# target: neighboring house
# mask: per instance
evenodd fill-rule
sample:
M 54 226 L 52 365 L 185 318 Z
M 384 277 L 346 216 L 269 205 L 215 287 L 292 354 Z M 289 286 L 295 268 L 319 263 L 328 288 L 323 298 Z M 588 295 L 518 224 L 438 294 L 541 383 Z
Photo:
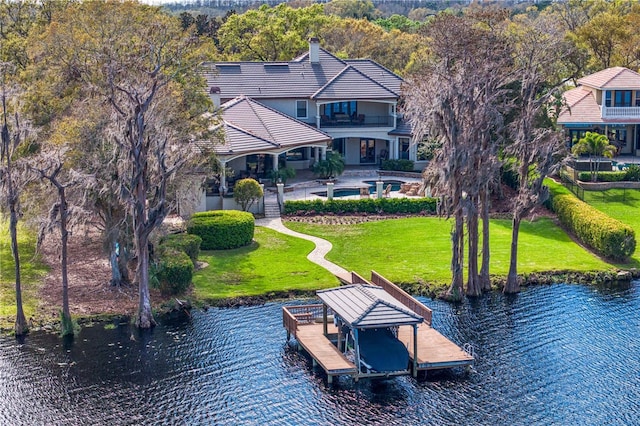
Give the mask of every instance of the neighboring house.
M 343 60 L 320 48 L 318 39 L 312 38 L 309 42 L 309 51 L 289 62 L 227 62 L 205 64 L 210 68 L 205 75 L 213 103 L 220 106 L 239 97 L 255 106 L 260 105 L 288 116 L 291 120 L 280 119 L 277 126 L 281 133 L 299 143 L 276 147 L 265 145 L 233 160 L 232 167 L 237 171 L 268 170 L 272 167 L 290 166 L 299 169 L 306 169 L 325 157 L 327 149 L 338 152 L 343 156 L 346 165 L 379 165 L 383 159 L 404 159 L 417 160 L 416 148 L 410 142 L 411 133 L 409 127 L 400 120 L 397 110 L 403 79 L 372 60 Z M 294 122 L 305 123 L 304 135 L 308 133 L 307 124 L 331 137 L 321 144 L 315 139 L 307 141 L 298 134 L 299 128 Z M 244 146 L 250 147 L 254 143 L 250 134 L 245 140 L 237 138 L 234 153 L 242 152 Z M 223 146 L 219 156 L 225 161 L 224 151 Z M 264 121 L 258 113 L 253 118 Z M 422 169 L 418 163 L 415 169 Z
M 578 80 L 579 86 L 564 93 L 563 97 L 565 104 L 558 118 L 558 122 L 565 130 L 568 147 L 573 146 L 588 131 L 594 131 L 607 135 L 612 144 L 617 145 L 619 154 L 640 155 L 640 74 L 627 68 L 619 67 L 613 67 L 595 73 Z

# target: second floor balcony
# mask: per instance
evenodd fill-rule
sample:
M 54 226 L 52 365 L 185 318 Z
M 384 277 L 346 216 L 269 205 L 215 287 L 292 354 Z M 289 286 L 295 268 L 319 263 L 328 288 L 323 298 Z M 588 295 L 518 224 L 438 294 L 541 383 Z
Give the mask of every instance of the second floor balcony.
M 640 119 L 640 106 L 611 107 L 608 107 L 603 105 L 601 109 L 602 111 L 602 118 L 608 118 L 612 119 L 621 118 L 633 118 Z
M 390 115 L 375 115 L 359 114 L 351 116 L 347 114 L 334 114 L 330 116 L 321 114 L 319 122 L 321 128 L 350 127 L 394 127 L 394 117 Z

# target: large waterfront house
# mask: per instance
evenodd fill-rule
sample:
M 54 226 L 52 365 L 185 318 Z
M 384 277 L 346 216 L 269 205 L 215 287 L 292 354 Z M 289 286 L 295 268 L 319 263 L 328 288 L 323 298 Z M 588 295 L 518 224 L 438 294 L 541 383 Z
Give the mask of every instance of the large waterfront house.
M 422 166 L 418 160 L 416 147 L 411 142 L 410 127 L 401 120 L 397 110 L 403 79 L 370 59 L 343 60 L 321 48 L 318 39 L 311 38 L 307 52 L 288 62 L 222 62 L 206 64 L 206 77 L 210 95 L 215 105 L 221 107 L 225 130 L 224 143 L 212 146 L 224 168 L 234 170 L 234 176 L 251 176 L 264 177 L 265 172 L 285 166 L 297 169 L 308 169 L 317 161 L 325 159 L 328 151 L 341 153 L 346 165 L 378 165 L 385 159 L 406 159 L 416 161 L 416 170 Z M 232 184 L 231 179 L 222 179 L 221 187 L 226 190 Z
M 618 154 L 640 156 L 640 74 L 627 68 L 619 67 L 613 67 L 592 74 L 578 80 L 578 86 L 564 93 L 563 97 L 565 105 L 558 118 L 558 123 L 565 129 L 568 145 L 572 146 L 588 131 L 593 131 L 607 135 L 612 143 L 618 147 Z

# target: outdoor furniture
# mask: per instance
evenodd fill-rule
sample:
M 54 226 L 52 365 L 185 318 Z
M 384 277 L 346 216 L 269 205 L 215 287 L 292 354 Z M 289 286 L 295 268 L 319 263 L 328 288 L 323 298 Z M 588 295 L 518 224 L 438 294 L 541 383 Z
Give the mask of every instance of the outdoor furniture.
M 369 198 L 370 195 L 369 190 L 368 188 L 360 188 L 360 197 L 363 198 Z
M 390 185 L 389 183 L 385 189 L 384 188 L 383 195 L 385 197 L 389 197 L 392 187 L 391 183 Z

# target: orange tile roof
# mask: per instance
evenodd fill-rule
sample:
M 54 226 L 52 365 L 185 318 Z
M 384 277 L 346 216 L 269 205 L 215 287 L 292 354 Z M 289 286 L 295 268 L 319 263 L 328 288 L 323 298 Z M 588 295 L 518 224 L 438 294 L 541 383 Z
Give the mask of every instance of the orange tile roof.
M 596 102 L 592 92 L 581 87 L 566 91 L 563 95 L 566 105 L 562 110 L 558 118 L 558 124 L 575 123 L 603 123 L 601 116 L 601 108 Z
M 612 67 L 600 71 L 577 80 L 579 84 L 600 89 L 617 89 L 640 90 L 640 74 L 627 68 L 621 67 Z

